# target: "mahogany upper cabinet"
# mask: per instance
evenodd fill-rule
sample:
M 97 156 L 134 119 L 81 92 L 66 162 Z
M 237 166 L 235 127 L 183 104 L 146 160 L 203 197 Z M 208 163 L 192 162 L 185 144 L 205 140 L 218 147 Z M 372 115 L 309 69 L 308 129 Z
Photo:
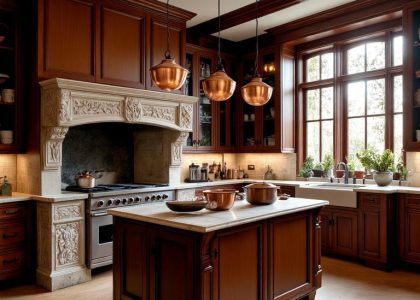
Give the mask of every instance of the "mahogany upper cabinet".
M 418 58 L 420 54 L 420 1 L 412 1 L 412 3 L 405 7 L 403 15 L 404 39 L 404 61 L 403 65 L 404 71 L 404 139 L 404 147 L 406 151 L 416 151 L 420 150 L 420 62 Z
M 225 152 L 234 151 L 236 144 L 236 121 L 235 96 L 225 101 L 219 102 L 213 101 L 207 98 L 202 87 L 203 81 L 210 76 L 216 67 L 218 57 L 215 51 L 192 45 L 187 45 L 186 61 L 185 66 L 190 72 L 187 78 L 184 88 L 185 95 L 198 96 L 198 102 L 195 104 L 194 111 L 193 132 L 190 133 L 183 148 L 184 153 L 191 152 Z M 230 76 L 234 78 L 233 74 L 235 67 L 235 58 L 229 55 L 223 54 L 222 61 L 226 70 Z
M 142 0 L 137 1 L 117 0 L 39 0 L 38 11 L 39 18 L 38 25 L 38 78 L 43 79 L 54 77 L 59 77 L 138 88 L 158 89 L 152 86 L 149 74 L 149 68 L 163 60 L 166 49 L 166 3 Z M 185 35 L 186 21 L 191 18 L 193 14 L 171 6 L 169 11 L 170 35 L 170 46 L 171 52 L 177 62 L 182 64 L 185 54 Z
M 295 144 L 294 117 L 295 105 L 293 87 L 294 89 L 294 54 L 286 49 L 274 47 L 264 49 L 260 50 L 258 65 L 260 75 L 263 79 L 263 81 L 273 87 L 273 93 L 271 98 L 265 105 L 256 107 L 248 104 L 243 100 L 239 92 L 238 97 L 239 124 L 238 128 L 239 142 L 239 149 L 243 152 L 280 152 L 291 153 L 295 151 Z M 239 84 L 239 88 L 249 82 L 254 75 L 255 63 L 255 54 L 243 56 L 241 69 L 242 75 Z
M 94 81 L 95 73 L 94 67 L 95 65 L 95 8 L 95 0 L 40 0 L 38 7 L 38 76 L 41 78 L 61 77 L 89 81 Z

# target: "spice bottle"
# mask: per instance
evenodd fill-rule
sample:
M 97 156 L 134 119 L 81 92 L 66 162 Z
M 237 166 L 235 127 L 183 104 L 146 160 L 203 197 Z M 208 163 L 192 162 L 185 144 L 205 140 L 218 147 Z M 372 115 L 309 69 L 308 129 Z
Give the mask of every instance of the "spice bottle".
M 12 194 L 12 187 L 10 183 L 8 182 L 7 177 L 8 176 L 4 176 L 4 181 L 1 187 L 1 195 L 4 196 L 11 196 Z

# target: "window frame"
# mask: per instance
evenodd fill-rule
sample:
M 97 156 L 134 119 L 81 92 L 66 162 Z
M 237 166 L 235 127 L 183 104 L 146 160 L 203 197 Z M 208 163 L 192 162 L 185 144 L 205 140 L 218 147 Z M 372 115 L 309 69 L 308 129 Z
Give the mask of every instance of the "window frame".
M 348 153 L 348 141 L 347 90 L 347 83 L 361 80 L 366 81 L 377 78 L 385 78 L 385 112 L 380 116 L 385 116 L 385 148 L 393 149 L 394 145 L 394 116 L 400 113 L 394 113 L 393 77 L 403 75 L 403 63 L 397 66 L 393 66 L 393 38 L 399 36 L 404 36 L 400 28 L 391 28 L 378 33 L 371 34 L 370 36 L 356 37 L 350 40 L 344 41 L 339 40 L 323 44 L 318 44 L 317 49 L 308 49 L 297 51 L 298 72 L 297 77 L 297 90 L 296 94 L 298 98 L 300 116 L 299 120 L 301 132 L 299 135 L 299 150 L 298 165 L 302 164 L 307 155 L 306 108 L 306 93 L 308 89 L 320 88 L 333 85 L 334 91 L 334 114 L 333 118 L 334 126 L 333 130 L 334 158 L 338 161 L 344 161 Z M 382 69 L 374 70 L 351 74 L 347 74 L 347 50 L 361 44 L 364 44 L 379 41 L 385 42 L 385 67 Z M 333 78 L 316 81 L 306 82 L 307 74 L 307 59 L 327 52 L 334 52 L 334 67 Z M 366 124 L 368 115 L 366 110 L 364 117 Z M 365 51 L 365 71 L 367 53 Z M 320 151 L 323 148 L 320 142 Z M 367 137 L 365 133 L 365 146 Z M 319 71 L 321 77 L 321 67 Z

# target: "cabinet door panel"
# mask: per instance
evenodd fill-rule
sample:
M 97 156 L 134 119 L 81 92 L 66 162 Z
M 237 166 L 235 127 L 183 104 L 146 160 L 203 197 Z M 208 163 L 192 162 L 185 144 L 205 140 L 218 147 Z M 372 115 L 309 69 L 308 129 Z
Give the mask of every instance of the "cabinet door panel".
M 334 247 L 336 252 L 340 254 L 353 256 L 357 256 L 357 214 L 343 213 L 336 212 L 333 216 L 334 224 L 335 222 L 334 239 Z
M 380 217 L 378 211 L 363 211 L 361 214 L 361 220 L 362 224 L 360 234 L 360 242 L 361 246 L 360 253 L 361 257 L 380 257 Z
M 331 237 L 331 224 L 330 226 L 331 213 L 325 211 L 325 207 L 320 214 L 321 222 L 321 243 L 322 251 L 331 251 L 332 246 Z
M 277 222 L 273 222 L 272 229 L 272 244 L 271 249 L 272 253 L 271 262 L 268 263 L 273 267 L 272 276 L 272 284 L 273 298 L 289 299 L 291 297 L 290 292 L 295 293 L 302 289 L 307 288 L 310 275 L 307 267 L 310 259 L 308 255 L 310 252 L 310 246 L 308 238 L 309 232 L 308 233 L 309 223 L 307 216 L 300 216 L 295 218 L 284 219 Z
M 39 73 L 40 77 L 56 77 L 54 76 L 66 77 L 83 80 L 93 80 L 94 76 L 94 7 L 93 3 L 87 1 L 65 0 L 43 0 L 40 5 L 40 18 L 44 17 L 44 22 L 40 22 L 40 54 Z
M 217 278 L 217 290 L 215 291 L 216 299 L 261 299 L 262 287 L 261 288 L 262 236 L 262 228 L 259 226 L 253 226 L 253 227 L 231 232 L 220 236 L 218 240 L 218 247 L 216 256 L 218 257 L 215 275 Z
M 101 17 L 102 17 L 101 32 L 101 68 L 99 81 L 107 83 L 113 83 L 121 85 L 137 87 L 144 87 L 144 51 L 145 17 L 137 15 L 131 15 L 103 7 Z

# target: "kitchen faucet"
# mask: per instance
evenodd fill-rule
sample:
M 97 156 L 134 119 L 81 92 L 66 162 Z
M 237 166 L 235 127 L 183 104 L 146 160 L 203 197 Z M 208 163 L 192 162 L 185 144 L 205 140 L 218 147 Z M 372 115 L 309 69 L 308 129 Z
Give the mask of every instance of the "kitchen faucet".
M 347 164 L 343 162 L 339 162 L 336 167 L 336 170 L 340 168 L 341 164 L 342 165 L 344 166 L 344 183 L 346 184 L 350 183 L 348 181 L 349 176 L 349 172 L 348 169 Z

